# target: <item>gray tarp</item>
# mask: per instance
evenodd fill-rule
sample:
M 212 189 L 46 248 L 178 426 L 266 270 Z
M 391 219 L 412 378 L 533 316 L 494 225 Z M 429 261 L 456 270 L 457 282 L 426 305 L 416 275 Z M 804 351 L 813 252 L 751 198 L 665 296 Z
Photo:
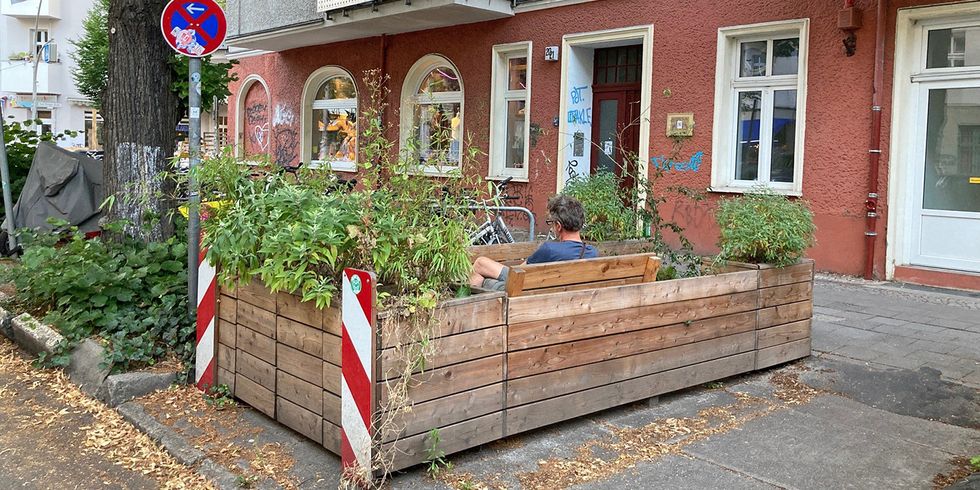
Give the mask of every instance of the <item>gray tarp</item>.
M 103 200 L 102 163 L 83 154 L 70 152 L 48 142 L 42 142 L 38 147 L 22 192 L 13 209 L 15 229 L 29 228 L 33 229 L 50 230 L 49 218 L 62 219 L 78 227 L 83 232 L 99 231 L 99 206 Z

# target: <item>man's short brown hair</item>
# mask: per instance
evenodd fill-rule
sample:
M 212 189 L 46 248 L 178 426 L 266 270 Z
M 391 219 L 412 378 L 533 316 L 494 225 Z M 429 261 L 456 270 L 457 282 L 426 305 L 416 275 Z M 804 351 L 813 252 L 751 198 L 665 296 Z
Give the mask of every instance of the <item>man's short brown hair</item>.
M 548 212 L 551 218 L 558 221 L 566 231 L 580 231 L 585 223 L 585 214 L 584 209 L 580 201 L 573 197 L 566 195 L 556 195 L 549 199 L 548 204 Z

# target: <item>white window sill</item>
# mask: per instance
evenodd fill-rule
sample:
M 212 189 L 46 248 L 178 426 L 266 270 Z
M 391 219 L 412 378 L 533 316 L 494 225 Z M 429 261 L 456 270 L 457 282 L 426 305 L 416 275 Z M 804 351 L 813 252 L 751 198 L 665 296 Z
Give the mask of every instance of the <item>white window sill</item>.
M 358 172 L 357 165 L 351 162 L 335 162 L 315 161 L 311 161 L 306 168 L 315 169 L 325 169 L 337 172 L 356 173 Z
M 500 181 L 504 180 L 508 178 L 512 178 L 511 182 L 524 183 L 529 183 L 529 179 L 527 177 L 523 177 L 504 175 L 489 175 L 484 179 L 492 181 Z
M 757 188 L 753 187 L 728 186 L 720 186 L 716 187 L 712 187 L 706 188 L 707 192 L 722 194 L 743 194 L 750 193 Z M 768 187 L 773 193 L 786 196 L 798 197 L 802 197 L 802 192 L 794 189 L 783 189 Z

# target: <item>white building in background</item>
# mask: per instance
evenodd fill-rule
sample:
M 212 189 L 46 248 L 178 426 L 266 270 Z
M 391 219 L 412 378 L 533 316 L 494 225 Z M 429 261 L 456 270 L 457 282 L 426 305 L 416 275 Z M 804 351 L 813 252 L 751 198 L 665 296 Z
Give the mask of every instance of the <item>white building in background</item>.
M 60 146 L 72 148 L 101 149 L 97 134 L 102 118 L 90 101 L 77 91 L 72 75 L 75 65 L 70 56 L 75 47 L 70 43 L 83 35 L 82 23 L 93 4 L 93 0 L 0 0 L 0 100 L 5 118 L 21 121 L 31 118 L 33 72 L 34 68 L 33 53 L 43 46 L 37 73 L 37 113 L 45 131 L 60 132 L 68 130 L 78 131 L 78 136 L 58 142 Z M 39 28 L 35 32 L 35 19 L 40 2 Z

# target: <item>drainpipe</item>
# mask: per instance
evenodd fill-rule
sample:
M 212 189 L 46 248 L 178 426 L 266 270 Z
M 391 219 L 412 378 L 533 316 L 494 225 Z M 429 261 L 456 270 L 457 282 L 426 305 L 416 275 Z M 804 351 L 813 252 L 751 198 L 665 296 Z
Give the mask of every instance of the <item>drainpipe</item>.
M 865 236 L 866 246 L 864 279 L 873 279 L 877 237 L 879 172 L 881 153 L 881 95 L 883 88 L 885 42 L 887 0 L 878 0 L 875 22 L 876 28 L 872 101 L 871 113 L 872 121 L 870 136 L 869 157 L 868 190 L 866 205 L 866 227 Z

